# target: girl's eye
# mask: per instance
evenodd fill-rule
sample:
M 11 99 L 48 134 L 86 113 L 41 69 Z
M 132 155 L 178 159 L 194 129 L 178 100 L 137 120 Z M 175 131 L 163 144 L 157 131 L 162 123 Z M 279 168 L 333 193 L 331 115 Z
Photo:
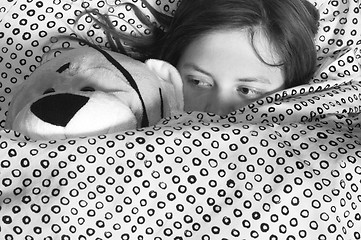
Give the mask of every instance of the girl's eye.
M 263 94 L 259 91 L 255 89 L 247 87 L 240 87 L 236 90 L 240 93 L 239 94 L 246 96 L 250 98 L 254 98 L 259 96 Z
M 246 95 L 250 93 L 251 89 L 250 89 L 246 87 L 240 87 L 242 88 L 238 88 L 238 92 L 239 92 Z
M 190 83 L 192 85 L 203 88 L 208 88 L 212 87 L 212 83 L 210 83 L 210 82 L 206 80 L 201 78 L 197 78 L 192 76 L 189 76 L 187 80 L 189 84 Z

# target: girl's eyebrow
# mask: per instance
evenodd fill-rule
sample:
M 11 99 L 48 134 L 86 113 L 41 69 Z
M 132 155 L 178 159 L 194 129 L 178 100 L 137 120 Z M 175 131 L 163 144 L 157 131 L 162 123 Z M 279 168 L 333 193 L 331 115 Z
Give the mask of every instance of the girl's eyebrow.
M 196 65 L 192 63 L 186 63 L 182 66 L 185 68 L 189 68 L 195 70 L 204 74 L 208 76 L 213 77 L 212 74 L 211 74 L 205 70 Z
M 254 76 L 256 77 L 251 77 L 239 78 L 238 81 L 243 82 L 251 83 L 252 82 L 256 82 L 260 83 L 271 84 L 271 81 L 267 78 L 263 76 Z M 196 65 L 192 63 L 187 63 L 182 66 L 185 68 L 189 68 L 195 70 L 204 74 L 208 76 L 213 77 L 210 73 Z
M 271 84 L 271 81 L 267 78 L 263 76 L 258 76 L 254 77 L 250 77 L 242 78 L 238 79 L 238 81 L 243 82 L 256 82 L 260 83 Z

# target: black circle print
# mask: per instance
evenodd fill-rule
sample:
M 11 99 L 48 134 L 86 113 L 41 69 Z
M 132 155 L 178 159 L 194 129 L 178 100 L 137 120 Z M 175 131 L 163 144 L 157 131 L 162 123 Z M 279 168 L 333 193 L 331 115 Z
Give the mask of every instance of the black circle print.
M 361 85 L 355 76 L 360 74 L 360 5 L 355 1 L 309 1 L 319 7 L 321 18 L 319 32 L 315 40 L 318 51 L 318 71 L 310 84 L 291 89 L 263 98 L 225 117 L 202 113 L 185 113 L 178 118 L 167 119 L 154 127 L 101 136 L 60 141 L 29 141 L 18 133 L 7 130 L 2 131 L 0 137 L 0 235 L 7 239 L 226 239 L 361 239 L 361 199 L 360 195 L 361 169 L 361 152 L 359 106 Z M 131 8 L 122 6 L 123 1 L 113 0 L 79 1 L 58 0 L 50 1 L 28 0 L 16 1 L 6 0 L 0 8 L 0 92 L 0 123 L 3 128 L 7 109 L 16 88 L 41 62 L 44 53 L 60 54 L 55 48 L 80 47 L 77 43 L 59 39 L 59 35 L 75 34 L 86 37 L 99 45 L 108 47 L 105 35 L 90 17 L 83 17 L 76 26 L 75 18 L 86 8 L 112 13 L 115 29 L 128 32 L 131 23 L 144 34 L 150 33 L 134 15 Z M 151 0 L 151 4 L 158 10 L 169 15 L 174 14 L 179 0 Z M 130 1 L 151 16 L 141 0 Z

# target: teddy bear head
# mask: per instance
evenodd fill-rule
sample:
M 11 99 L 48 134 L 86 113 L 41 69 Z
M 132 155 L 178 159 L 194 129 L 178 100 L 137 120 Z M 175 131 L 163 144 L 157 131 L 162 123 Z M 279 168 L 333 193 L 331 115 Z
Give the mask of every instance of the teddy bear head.
M 91 47 L 83 47 L 75 49 L 68 50 L 42 64 L 20 85 L 11 102 L 8 112 L 5 127 L 19 132 L 33 139 L 60 139 L 72 137 L 104 134 L 124 130 L 146 127 L 157 124 L 163 118 L 181 112 L 183 108 L 182 80 L 177 70 L 171 65 L 163 61 L 151 59 L 144 63 L 122 54 Z

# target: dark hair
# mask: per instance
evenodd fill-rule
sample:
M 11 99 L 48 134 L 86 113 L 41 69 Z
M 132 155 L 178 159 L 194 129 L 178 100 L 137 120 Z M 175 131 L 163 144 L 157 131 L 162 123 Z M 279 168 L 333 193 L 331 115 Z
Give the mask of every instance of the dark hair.
M 317 9 L 306 0 L 182 0 L 173 17 L 169 17 L 156 11 L 146 0 L 141 0 L 164 28 L 164 31 L 154 25 L 148 18 L 144 17 L 136 6 L 132 5 L 136 14 L 142 22 L 151 29 L 152 34 L 148 36 L 135 37 L 120 33 L 114 29 L 105 15 L 97 14 L 101 19 L 97 21 L 105 28 L 108 34 L 108 42 L 112 39 L 122 39 L 127 42 L 134 48 L 127 52 L 141 60 L 152 57 L 167 61 L 176 66 L 186 47 L 197 38 L 212 31 L 228 29 L 246 29 L 249 33 L 251 44 L 255 33 L 258 28 L 266 35 L 275 51 L 281 59 L 281 63 L 273 64 L 265 62 L 254 47 L 255 51 L 263 62 L 269 65 L 281 67 L 284 71 L 285 83 L 286 88 L 303 84 L 311 78 L 315 70 L 316 64 L 316 48 L 314 42 L 314 38 L 317 32 L 319 16 Z M 118 49 L 122 49 L 121 43 Z M 93 14 L 98 13 L 93 10 Z
M 215 30 L 228 29 L 245 29 L 249 31 L 250 40 L 253 45 L 253 35 L 257 29 L 261 29 L 266 35 L 282 61 L 275 65 L 282 67 L 284 71 L 285 83 L 286 88 L 302 84 L 308 81 L 312 76 L 315 70 L 316 60 L 316 48 L 314 42 L 314 37 L 317 32 L 319 15 L 315 7 L 306 0 L 182 0 L 166 33 L 158 39 L 157 57 L 176 65 L 185 48 L 195 39 L 202 35 Z

